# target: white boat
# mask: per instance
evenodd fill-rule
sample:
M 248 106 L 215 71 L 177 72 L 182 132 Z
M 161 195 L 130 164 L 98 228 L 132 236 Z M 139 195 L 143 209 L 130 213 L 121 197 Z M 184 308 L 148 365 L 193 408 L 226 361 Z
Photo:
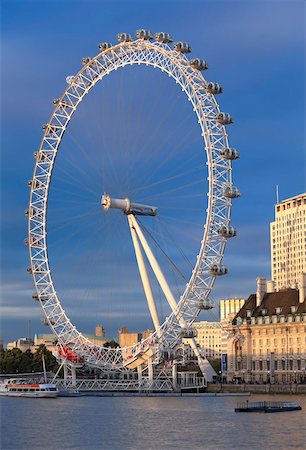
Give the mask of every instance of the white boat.
M 0 383 L 0 396 L 20 397 L 41 398 L 53 398 L 58 396 L 58 390 L 56 384 L 46 383 L 40 384 L 32 383 L 28 383 L 28 380 L 19 378 L 21 379 L 8 379 L 3 381 L 5 382 Z

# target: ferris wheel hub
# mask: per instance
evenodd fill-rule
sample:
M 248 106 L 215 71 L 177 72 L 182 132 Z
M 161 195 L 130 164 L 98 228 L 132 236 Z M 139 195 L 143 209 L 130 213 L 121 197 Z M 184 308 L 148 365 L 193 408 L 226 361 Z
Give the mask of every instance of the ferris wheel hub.
M 157 212 L 157 207 L 136 203 L 132 203 L 129 198 L 121 199 L 112 198 L 108 193 L 104 193 L 101 199 L 101 204 L 104 210 L 107 211 L 112 208 L 121 210 L 127 215 L 131 214 L 135 215 L 150 216 L 156 216 Z

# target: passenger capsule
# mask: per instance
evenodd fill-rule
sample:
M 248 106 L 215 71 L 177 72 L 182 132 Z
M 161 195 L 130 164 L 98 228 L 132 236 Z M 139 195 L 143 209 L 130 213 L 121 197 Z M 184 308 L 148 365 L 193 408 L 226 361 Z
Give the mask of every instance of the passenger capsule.
M 132 34 L 124 33 L 121 33 L 117 34 L 117 40 L 120 42 L 132 42 L 133 40 L 132 36 L 130 35 Z
M 67 76 L 66 79 L 67 84 L 72 84 L 74 79 L 74 76 Z
M 33 273 L 40 273 L 44 272 L 43 268 L 40 266 L 36 264 L 34 264 L 33 267 L 34 268 L 30 267 L 27 268 L 27 272 L 32 274 Z
M 173 44 L 173 47 L 175 51 L 186 54 L 191 52 L 192 51 L 191 47 L 188 43 L 184 42 L 177 42 Z
M 189 62 L 189 66 L 190 66 L 194 69 L 201 71 L 207 70 L 208 69 L 208 65 L 207 62 L 201 59 L 197 58 L 193 59 L 192 58 Z
M 61 99 L 54 99 L 53 102 L 54 105 L 59 106 L 61 106 L 59 107 L 66 109 L 64 108 L 71 107 L 71 108 L 73 107 L 69 104 L 65 102 L 60 100 Z
M 43 318 L 41 321 L 43 325 L 49 326 L 49 324 L 54 325 L 55 325 L 55 321 L 51 319 L 49 319 L 49 322 L 47 318 Z M 42 298 L 41 299 L 40 297 L 41 301 L 43 301 Z
M 197 330 L 193 328 L 182 328 L 180 332 L 182 338 L 188 339 L 195 338 L 197 335 Z
M 103 42 L 101 43 L 100 43 L 98 47 L 99 49 L 99 50 L 103 51 L 111 48 L 112 46 L 112 44 L 111 43 Z
M 24 244 L 27 246 L 36 247 L 42 247 L 43 245 L 41 241 L 40 242 L 41 236 L 33 235 L 32 234 L 28 240 L 28 238 L 24 240 Z
M 43 131 L 46 131 L 48 135 L 49 134 L 55 134 L 57 132 L 58 128 L 58 127 L 54 125 L 44 124 L 42 127 Z
M 223 196 L 227 197 L 228 198 L 237 198 L 241 196 L 241 194 L 238 188 L 232 185 L 227 185 L 229 186 L 225 186 L 222 191 Z
M 221 124 L 226 125 L 231 124 L 233 123 L 233 119 L 229 113 L 221 112 L 216 115 L 216 121 Z
M 207 84 L 205 86 L 204 90 L 207 92 L 215 95 L 220 94 L 223 92 L 221 85 L 215 82 L 207 82 Z
M 27 217 L 31 216 L 29 217 L 34 217 L 38 215 L 38 211 L 34 208 L 30 208 L 32 209 L 26 209 L 25 212 L 25 216 Z
M 33 153 L 34 158 L 38 161 L 46 161 L 48 160 L 48 156 L 44 153 L 40 151 L 41 152 L 37 152 L 37 151 Z
M 158 42 L 165 43 L 169 43 L 173 42 L 173 40 L 170 34 L 165 32 L 159 32 L 155 33 L 155 38 Z
M 34 179 L 34 180 L 32 179 L 28 181 L 28 184 L 29 188 L 39 189 L 39 188 L 43 187 L 43 183 L 41 181 Z
M 153 35 L 152 35 L 151 31 L 143 29 L 138 29 L 140 30 L 136 30 L 136 36 L 138 39 L 149 40 L 153 39 Z
M 203 310 L 209 310 L 214 308 L 215 306 L 215 302 L 211 299 L 206 299 L 199 301 L 197 304 L 198 309 Z
M 226 266 L 219 264 L 214 264 L 210 267 L 209 272 L 212 274 L 210 275 L 220 276 L 224 275 L 228 273 L 228 270 Z
M 39 301 L 39 299 L 43 302 L 47 300 L 48 300 L 49 296 L 47 294 L 43 294 L 39 296 L 37 295 L 39 294 L 35 293 L 32 296 L 32 297 L 35 301 Z
M 234 160 L 239 159 L 240 155 L 240 153 L 234 148 L 223 148 L 220 152 L 220 156 L 224 159 L 230 160 Z
M 232 226 L 221 226 L 217 231 L 218 234 L 223 237 L 228 238 L 229 238 L 237 236 L 237 229 Z
M 91 59 L 90 57 L 86 57 L 82 58 L 82 64 L 85 65 L 89 63 L 90 63 Z

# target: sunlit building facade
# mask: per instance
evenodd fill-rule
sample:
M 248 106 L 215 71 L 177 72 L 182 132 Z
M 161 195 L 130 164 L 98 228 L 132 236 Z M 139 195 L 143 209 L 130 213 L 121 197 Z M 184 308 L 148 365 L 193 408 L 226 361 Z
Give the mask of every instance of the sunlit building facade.
M 275 289 L 277 290 L 290 287 L 295 288 L 298 284 L 299 277 L 301 273 L 306 272 L 306 193 L 284 200 L 275 205 L 275 220 L 270 225 L 271 266 L 271 277 L 275 284 Z
M 227 354 L 228 358 L 227 377 L 228 382 L 234 381 L 260 383 L 306 383 L 306 274 L 302 274 L 299 279 L 299 288 L 282 290 L 275 292 L 267 292 L 265 279 L 257 278 L 257 293 L 251 295 L 233 320 L 229 336 Z
M 236 297 L 231 298 L 221 299 L 219 309 L 220 307 L 220 321 L 226 320 L 229 315 L 230 314 L 237 313 L 241 308 L 245 302 L 245 299 Z

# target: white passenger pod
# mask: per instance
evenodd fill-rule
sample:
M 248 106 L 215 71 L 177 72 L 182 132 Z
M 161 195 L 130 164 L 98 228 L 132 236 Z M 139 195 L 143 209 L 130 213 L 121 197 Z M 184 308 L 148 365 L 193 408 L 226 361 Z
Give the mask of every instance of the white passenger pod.
M 215 95 L 220 94 L 223 92 L 221 85 L 215 82 L 207 82 L 207 84 L 205 86 L 204 90 L 207 92 Z
M 82 64 L 85 65 L 90 63 L 91 62 L 91 58 L 89 57 L 84 57 L 82 60 Z
M 228 272 L 228 270 L 226 266 L 219 264 L 215 263 L 210 267 L 209 272 L 213 275 L 217 276 L 221 276 L 227 274 Z
M 224 187 L 222 191 L 223 196 L 224 196 L 228 198 L 237 198 L 241 196 L 241 194 L 238 188 L 232 185 L 228 185 Z
M 27 273 L 31 274 L 36 273 L 41 273 L 45 272 L 43 268 L 42 267 L 37 265 L 33 265 L 33 270 L 32 267 L 28 267 L 27 269 Z
M 55 134 L 58 128 L 54 125 L 44 124 L 42 127 L 43 130 L 48 134 Z
M 120 42 L 132 42 L 133 40 L 133 36 L 132 38 L 131 34 L 125 33 L 121 33 L 117 34 L 117 40 Z
M 38 216 L 38 212 L 37 209 L 33 208 L 29 208 L 31 209 L 26 209 L 25 212 L 25 216 L 27 217 L 31 216 L 29 217 L 33 217 Z
M 49 319 L 49 322 L 47 318 L 42 318 L 41 323 L 46 326 L 49 326 L 51 323 L 51 325 L 55 325 L 55 321 L 51 319 Z
M 34 293 L 32 296 L 33 300 L 38 301 L 39 301 L 39 300 L 43 302 L 47 300 L 48 300 L 49 296 L 45 294 L 40 295 L 40 298 L 37 293 Z
M 155 33 L 155 38 L 158 42 L 165 43 L 169 43 L 173 42 L 173 40 L 170 34 L 165 32 L 159 32 Z
M 223 112 L 221 112 L 216 115 L 216 121 L 221 124 L 226 125 L 231 124 L 233 123 L 233 119 L 229 113 Z
M 182 328 L 181 332 L 180 333 L 182 338 L 187 339 L 192 339 L 196 337 L 197 335 L 197 330 L 193 328 L 189 327 L 191 328 Z
M 209 310 L 214 308 L 215 306 L 215 302 L 211 299 L 207 298 L 209 299 L 205 299 L 198 302 L 197 305 L 198 309 L 203 310 Z
M 101 43 L 100 43 L 98 47 L 101 52 L 111 48 L 112 46 L 112 44 L 111 43 L 103 42 Z
M 179 41 L 181 42 L 178 42 L 174 43 L 173 48 L 176 51 L 185 54 L 190 53 L 192 51 L 191 47 L 188 43 Z
M 33 155 L 36 160 L 41 162 L 45 162 L 49 160 L 48 154 L 47 154 L 42 151 L 38 151 L 40 152 L 34 152 Z
M 43 183 L 40 181 L 36 179 L 32 179 L 28 181 L 28 187 L 31 188 L 35 189 L 39 189 L 43 187 Z
M 153 35 L 152 35 L 151 31 L 144 29 L 138 29 L 140 30 L 136 30 L 136 36 L 138 39 L 149 40 L 153 39 Z
M 224 148 L 220 151 L 220 155 L 223 159 L 230 160 L 235 160 L 240 158 L 240 154 L 235 148 L 231 148 L 227 147 L 228 148 Z
M 223 237 L 228 238 L 235 237 L 237 234 L 237 230 L 232 226 L 221 226 L 217 231 L 218 234 Z
M 207 62 L 202 59 L 196 58 L 195 59 L 191 59 L 189 62 L 189 66 L 190 66 L 194 69 L 201 71 L 207 70 L 208 69 L 208 65 Z

